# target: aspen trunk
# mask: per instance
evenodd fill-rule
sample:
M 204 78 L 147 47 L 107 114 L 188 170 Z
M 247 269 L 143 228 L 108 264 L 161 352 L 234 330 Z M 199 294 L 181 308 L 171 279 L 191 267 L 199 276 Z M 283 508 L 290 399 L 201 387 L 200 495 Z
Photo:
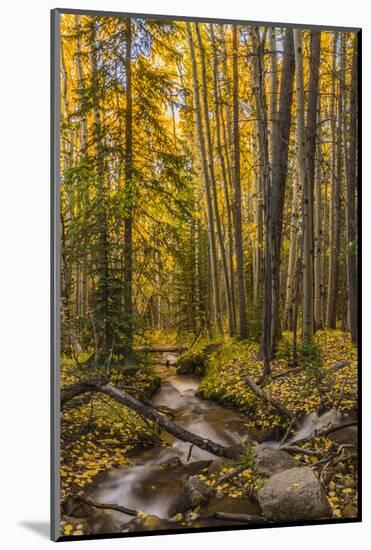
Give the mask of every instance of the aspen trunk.
M 227 214 L 228 218 L 228 250 L 229 272 L 231 290 L 232 306 L 234 325 L 236 330 L 236 307 L 235 284 L 234 259 L 234 244 L 233 231 L 234 227 L 233 220 L 234 215 L 233 204 L 233 172 L 230 160 L 231 154 L 231 145 L 227 131 L 223 110 L 222 104 L 219 112 L 222 129 L 224 144 L 226 167 L 226 185 L 224 189 L 226 200 L 226 205 L 229 205 Z
M 234 171 L 233 176 L 234 195 L 233 199 L 234 207 L 235 237 L 236 262 L 237 268 L 238 298 L 239 296 L 239 336 L 242 340 L 247 337 L 246 303 L 245 296 L 244 267 L 243 237 L 242 232 L 241 184 L 240 167 L 240 146 L 239 123 L 239 84 L 238 61 L 238 33 L 237 26 L 233 26 L 232 32 L 233 34 L 233 52 L 232 56 L 233 70 L 233 125 L 234 147 Z
M 274 121 L 276 126 L 272 134 L 271 158 L 272 200 L 271 198 L 272 210 L 272 315 L 271 340 L 271 350 L 274 351 L 281 332 L 280 323 L 280 279 L 282 232 L 288 161 L 289 143 L 291 124 L 291 117 L 295 63 L 294 58 L 293 34 L 291 29 L 287 29 L 284 42 L 279 102 L 279 110 Z
M 219 91 L 219 81 L 218 77 L 219 71 L 219 65 L 214 33 L 213 29 L 213 25 L 210 25 L 213 51 L 213 73 L 214 95 L 214 103 L 217 145 L 218 156 L 220 163 L 223 188 L 224 192 L 227 221 L 228 247 L 228 259 L 229 265 L 225 268 L 229 284 L 229 290 L 230 312 L 228 313 L 229 327 L 229 335 L 232 336 L 235 334 L 235 308 L 233 292 L 233 247 L 231 206 L 230 202 L 229 191 L 226 163 L 223 152 L 221 133 L 221 111 Z M 228 276 L 229 269 L 229 278 Z
M 134 173 L 133 166 L 133 148 L 132 125 L 133 118 L 132 107 L 132 69 L 131 65 L 132 49 L 132 35 L 131 22 L 130 18 L 126 18 L 125 23 L 125 39 L 126 43 L 125 62 L 126 88 L 125 132 L 125 207 L 124 230 L 124 280 L 123 284 L 124 294 L 125 345 L 126 353 L 131 354 L 133 343 L 133 314 L 132 291 L 133 267 L 133 250 L 132 235 L 133 213 L 134 187 L 133 177 Z
M 357 344 L 358 340 L 358 308 L 357 267 L 356 244 L 357 233 L 356 226 L 356 205 L 357 173 L 357 130 L 358 108 L 357 98 L 358 96 L 358 74 L 357 39 L 355 36 L 354 41 L 352 60 L 351 88 L 350 107 L 349 134 L 349 145 L 348 164 L 346 188 L 347 206 L 347 223 L 346 227 L 347 245 L 347 269 L 349 322 L 351 335 L 353 343 Z
M 338 33 L 334 33 L 333 42 L 332 74 L 331 95 L 330 121 L 331 125 L 331 189 L 330 212 L 330 232 L 329 243 L 330 253 L 328 279 L 328 290 L 327 303 L 326 322 L 329 327 L 336 328 L 336 301 L 338 281 L 338 264 L 339 242 L 339 235 L 340 227 L 338 226 L 339 216 L 339 184 L 336 171 L 337 163 L 337 153 L 338 147 L 337 140 L 335 106 L 336 82 L 336 71 L 337 67 L 336 58 L 336 52 L 338 40 Z
M 212 285 L 213 289 L 214 308 L 214 312 L 216 327 L 219 333 L 223 334 L 222 317 L 218 273 L 216 243 L 212 202 L 210 181 L 207 162 L 205 143 L 202 121 L 202 116 L 200 100 L 200 93 L 194 41 L 191 27 L 189 23 L 186 24 L 189 45 L 191 58 L 194 99 L 196 118 L 196 126 L 198 137 L 201 160 L 202 172 L 204 182 L 206 203 L 207 223 L 209 231 L 210 257 Z
M 294 300 L 293 302 L 295 287 L 295 276 L 297 263 L 298 243 L 299 223 L 300 209 L 299 204 L 300 190 L 299 171 L 297 166 L 293 180 L 292 205 L 291 215 L 290 236 L 290 242 L 288 268 L 285 304 L 285 325 L 288 330 L 292 330 L 293 326 Z
M 279 80 L 277 59 L 276 46 L 276 31 L 274 27 L 269 27 L 268 31 L 269 51 L 270 49 L 269 58 L 269 83 L 270 87 L 269 94 L 270 92 L 269 101 L 269 117 L 270 151 L 270 160 L 272 163 L 273 151 L 273 145 L 276 141 L 277 137 L 276 137 L 279 127 L 277 105 L 278 107 L 278 92 Z
M 321 292 L 322 294 L 320 267 L 320 262 L 322 243 L 321 221 L 322 217 L 321 206 L 321 177 L 319 159 L 316 160 L 316 151 L 318 152 L 317 142 L 318 102 L 319 71 L 321 40 L 321 33 L 318 31 L 311 31 L 310 36 L 309 82 L 307 95 L 308 99 L 307 122 L 307 144 L 308 166 L 308 189 L 310 225 L 314 230 L 314 250 L 312 253 L 314 257 L 314 328 L 322 328 L 321 303 Z M 316 186 L 316 220 L 314 225 L 313 213 L 314 197 L 314 190 Z
M 202 96 L 203 100 L 206 135 L 207 150 L 209 163 L 208 162 L 214 214 L 215 218 L 216 234 L 218 241 L 221 258 L 222 269 L 226 302 L 227 309 L 228 327 L 229 335 L 233 335 L 234 330 L 233 325 L 231 295 L 227 261 L 219 210 L 214 162 L 214 158 L 209 117 L 208 92 L 206 71 L 205 54 L 199 24 L 196 24 L 196 33 L 200 52 L 201 66 L 201 76 L 203 92 Z
M 324 244 L 323 237 L 324 233 L 323 228 L 323 212 L 322 189 L 322 165 L 321 142 L 321 134 L 320 130 L 321 126 L 319 122 L 317 134 L 318 135 L 317 154 L 315 169 L 315 215 L 314 238 L 314 286 L 315 290 L 314 307 L 314 325 L 316 330 L 323 329 L 323 305 L 324 285 L 323 262 L 323 254 Z
M 311 220 L 312 218 L 310 198 L 307 165 L 307 148 L 304 117 L 304 88 L 303 65 L 302 36 L 302 31 L 294 28 L 295 61 L 296 71 L 297 122 L 297 132 L 299 175 L 302 188 L 303 234 L 303 259 L 302 263 L 303 277 L 303 333 L 302 337 L 304 342 L 311 342 L 313 335 L 313 257 L 312 234 Z
M 263 275 L 262 271 L 264 258 L 263 255 L 263 205 L 262 194 L 261 175 L 258 167 L 256 167 L 254 171 L 254 224 L 256 227 L 256 245 L 254 246 L 253 257 L 254 264 L 253 275 L 253 296 L 254 304 L 256 307 L 259 303 L 261 292 L 261 284 L 263 279 Z M 258 152 L 257 141 L 253 135 L 253 150 L 257 158 Z
M 253 51 L 254 93 L 256 110 L 258 122 L 259 148 L 261 160 L 261 168 L 264 198 L 264 222 L 265 234 L 264 238 L 265 250 L 264 275 L 264 287 L 262 321 L 262 346 L 264 365 L 264 376 L 268 376 L 271 371 L 270 365 L 271 355 L 272 296 L 272 263 L 271 259 L 272 247 L 271 206 L 271 186 L 270 169 L 268 145 L 268 126 L 266 100 L 265 93 L 264 74 L 263 46 L 260 40 L 258 28 L 254 27 L 251 32 Z

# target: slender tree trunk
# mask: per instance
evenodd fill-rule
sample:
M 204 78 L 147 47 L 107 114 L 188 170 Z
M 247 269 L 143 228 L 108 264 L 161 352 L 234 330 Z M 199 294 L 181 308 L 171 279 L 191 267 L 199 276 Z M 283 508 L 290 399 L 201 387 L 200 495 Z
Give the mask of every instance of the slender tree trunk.
M 315 168 L 316 147 L 317 133 L 317 117 L 318 97 L 319 75 L 320 52 L 321 44 L 321 31 L 310 31 L 310 47 L 309 70 L 309 77 L 307 97 L 307 152 L 308 160 L 307 164 L 308 174 L 309 197 L 312 205 L 314 204 L 314 190 Z M 311 226 L 313 227 L 313 215 L 312 216 Z M 313 207 L 310 212 L 313 214 Z
M 233 228 L 234 230 L 233 222 L 234 212 L 232 202 L 233 204 L 233 172 L 230 160 L 231 154 L 231 145 L 227 131 L 223 110 L 223 106 L 222 104 L 219 112 L 223 135 L 226 166 L 226 183 L 225 192 L 227 213 L 228 227 L 228 249 L 229 271 L 230 282 L 231 290 L 232 306 L 234 325 L 236 329 L 236 307 L 235 284 L 234 259 L 234 249 Z
M 233 72 L 233 125 L 234 147 L 234 175 L 233 179 L 234 193 L 233 201 L 234 211 L 235 233 L 235 242 L 239 306 L 239 336 L 242 340 L 247 337 L 246 303 L 245 296 L 244 267 L 243 237 L 242 232 L 241 184 L 240 167 L 240 147 L 239 124 L 239 83 L 238 60 L 238 30 L 236 25 L 232 27 L 233 39 L 233 52 L 232 56 Z
M 310 199 L 307 165 L 307 148 L 304 119 L 304 87 L 303 64 L 302 37 L 302 31 L 294 28 L 295 61 L 296 69 L 297 120 L 297 132 L 299 175 L 302 187 L 303 233 L 303 259 L 302 263 L 303 275 L 303 342 L 311 342 L 313 335 L 313 254 L 311 221 L 312 217 L 311 210 L 312 206 Z
M 97 23 L 93 19 L 91 23 L 90 42 L 91 90 L 94 99 L 93 116 L 93 136 L 95 148 L 95 168 L 96 176 L 97 211 L 98 245 L 96 249 L 95 266 L 97 273 L 96 295 L 95 306 L 95 313 L 98 323 L 98 342 L 99 352 L 103 355 L 107 353 L 112 344 L 113 337 L 110 319 L 109 294 L 109 241 L 107 217 L 107 193 L 105 175 L 105 164 L 99 91 L 98 60 L 98 53 L 96 41 Z
M 356 210 L 355 206 L 357 183 L 357 130 L 358 108 L 357 98 L 358 96 L 358 68 L 357 45 L 357 37 L 354 37 L 354 42 L 352 60 L 350 106 L 349 135 L 348 164 L 347 175 L 346 195 L 347 201 L 347 223 L 346 227 L 347 243 L 347 267 L 349 323 L 352 340 L 354 344 L 358 343 L 358 303 L 357 271 L 356 238 L 357 234 L 356 227 Z
M 294 303 L 293 299 L 295 295 L 295 277 L 297 262 L 298 243 L 299 223 L 300 211 L 299 204 L 300 190 L 299 171 L 297 165 L 293 179 L 292 206 L 291 214 L 290 237 L 290 242 L 288 268 L 285 305 L 285 325 L 288 330 L 292 330 L 293 324 Z
M 61 297 L 67 318 L 70 318 L 72 303 L 71 305 L 72 298 L 71 293 L 73 289 L 73 277 L 74 265 L 70 262 L 66 251 L 70 244 L 67 237 L 69 228 L 71 223 L 72 203 L 72 197 L 70 192 L 66 192 L 65 197 L 65 211 L 63 214 L 61 209 L 62 247 Z M 69 124 L 70 113 L 70 108 L 68 90 L 68 74 L 65 61 L 65 56 L 64 52 L 63 41 L 61 41 L 61 50 L 60 54 L 61 58 L 62 80 L 62 92 L 61 96 L 63 108 L 63 117 L 67 127 L 62 133 L 63 169 L 65 173 L 72 168 L 73 163 L 74 136 L 71 129 L 67 129 Z
M 76 58 L 76 66 L 79 85 L 79 89 L 81 90 L 82 94 L 85 92 L 85 82 L 83 65 L 82 60 L 82 56 L 81 35 L 80 37 L 81 31 L 80 16 L 75 15 L 76 44 L 77 53 Z M 82 155 L 86 155 L 87 151 L 88 135 L 88 129 L 87 116 L 84 111 L 81 117 L 80 148 Z
M 314 328 L 321 327 L 322 321 L 319 317 L 321 300 L 320 273 L 320 264 L 319 260 L 321 252 L 320 232 L 321 216 L 321 196 L 320 167 L 318 159 L 316 164 L 317 137 L 319 73 L 321 38 L 321 32 L 317 31 L 311 31 L 310 37 L 309 79 L 307 96 L 308 100 L 307 121 L 307 144 L 308 166 L 308 194 L 310 205 L 309 212 L 309 216 L 311 216 L 310 225 L 314 230 L 314 245 L 316 249 L 312 252 L 314 256 L 314 289 L 315 293 L 314 308 Z M 315 186 L 319 187 L 316 194 L 316 211 L 317 217 L 315 227 L 313 216 L 314 194 Z
M 229 333 L 232 337 L 235 333 L 235 308 L 233 288 L 233 239 L 232 234 L 233 230 L 230 198 L 229 193 L 229 185 L 227 173 L 226 161 L 223 153 L 221 131 L 221 110 L 219 90 L 219 64 L 213 25 L 210 26 L 213 50 L 213 65 L 214 101 L 215 117 L 217 144 L 218 155 L 220 162 L 222 181 L 224 193 L 226 213 L 227 217 L 228 251 L 228 259 L 227 274 L 229 271 L 229 286 L 230 312 Z
M 274 351 L 281 332 L 280 327 L 280 272 L 283 216 L 287 174 L 289 142 L 291 125 L 291 117 L 295 63 L 294 56 L 293 34 L 291 29 L 287 28 L 284 43 L 279 103 L 279 111 L 275 118 L 275 128 L 272 134 L 272 141 L 271 154 L 272 162 L 271 166 L 272 172 L 272 256 L 272 317 L 271 340 L 271 350 Z
M 216 232 L 220 251 L 223 277 L 227 310 L 228 326 L 228 333 L 232 336 L 234 332 L 232 310 L 231 295 L 227 261 L 219 210 L 214 162 L 214 158 L 209 117 L 208 93 L 206 69 L 205 54 L 199 24 L 196 24 L 196 33 L 200 52 L 201 66 L 201 74 L 203 93 L 202 95 L 203 99 L 207 149 L 208 153 L 211 190 L 215 220 Z M 218 120 L 218 100 L 216 95 L 215 98 L 216 120 Z M 215 82 L 216 75 L 214 73 L 214 87 L 217 91 L 217 86 Z M 214 64 L 215 62 L 215 53 L 214 55 Z
M 271 205 L 271 199 L 272 191 L 271 186 L 270 169 L 268 145 L 268 126 L 266 100 L 265 94 L 264 75 L 263 45 L 261 42 L 258 29 L 254 27 L 251 31 L 253 54 L 254 83 L 253 85 L 258 125 L 259 145 L 264 198 L 264 222 L 265 232 L 264 243 L 265 247 L 264 276 L 264 287 L 262 321 L 262 346 L 264 366 L 264 376 L 268 376 L 271 371 L 270 365 L 271 355 L 272 300 L 272 262 L 271 258 L 272 248 Z
M 200 100 L 200 93 L 196 58 L 194 42 L 191 26 L 188 22 L 186 26 L 189 44 L 191 59 L 195 110 L 196 114 L 196 126 L 198 137 L 201 160 L 202 172 L 204 182 L 206 202 L 207 222 L 209 230 L 210 257 L 214 304 L 214 311 L 216 327 L 219 333 L 223 334 L 222 317 L 218 273 L 216 243 L 214 224 L 214 216 L 212 204 L 211 188 L 207 162 L 205 143 L 202 122 L 202 116 Z
M 276 29 L 273 27 L 269 27 L 268 31 L 269 49 L 270 50 L 269 57 L 269 72 L 270 70 L 269 79 L 270 88 L 269 105 L 269 117 L 270 151 L 270 160 L 272 163 L 273 151 L 273 145 L 277 139 L 277 134 L 279 126 L 278 117 L 278 95 L 279 79 L 276 46 Z
M 323 225 L 323 212 L 322 189 L 322 173 L 321 132 L 320 134 L 321 125 L 319 121 L 317 133 L 318 138 L 317 149 L 317 155 L 315 169 L 315 216 L 314 239 L 314 285 L 315 289 L 314 308 L 314 324 L 315 330 L 323 329 L 323 303 L 324 285 L 323 262 L 324 236 Z M 320 116 L 319 110 L 317 115 Z
M 263 278 L 263 264 L 264 260 L 263 253 L 263 204 L 262 195 L 261 174 L 258 166 L 256 166 L 254 172 L 254 224 L 256 227 L 256 242 L 253 253 L 254 263 L 253 286 L 253 295 L 254 305 L 258 306 L 261 294 L 261 285 Z M 258 158 L 258 152 L 257 141 L 253 135 L 253 149 L 255 158 Z
M 134 198 L 133 142 L 132 131 L 133 116 L 132 97 L 132 29 L 130 17 L 125 19 L 125 39 L 126 43 L 125 62 L 126 90 L 125 133 L 125 206 L 124 229 L 124 280 L 123 284 L 124 296 L 125 345 L 125 350 L 127 354 L 131 355 L 133 344 L 133 313 L 132 292 L 133 270 L 133 252 L 132 233 Z
M 339 189 L 336 172 L 337 146 L 336 118 L 335 111 L 336 77 L 336 71 L 337 67 L 336 58 L 336 54 L 338 39 L 338 33 L 334 33 L 333 38 L 332 74 L 331 95 L 330 119 L 331 129 L 331 189 L 330 212 L 330 234 L 329 243 L 330 253 L 328 277 L 328 290 L 327 303 L 326 322 L 329 327 L 336 328 L 336 302 L 338 278 L 339 228 L 337 222 L 339 218 L 338 208 L 339 206 Z
M 75 15 L 76 48 L 76 66 L 78 81 L 79 92 L 82 97 L 85 92 L 85 79 L 82 58 L 81 30 L 80 17 L 81 16 Z M 89 277 L 87 264 L 89 263 L 89 254 L 87 251 L 82 260 L 81 287 L 81 306 L 82 316 L 86 317 L 89 304 Z M 81 158 L 85 158 L 87 154 L 88 134 L 87 114 L 83 109 L 82 111 L 79 137 L 80 135 L 80 145 L 79 149 Z M 85 207 L 88 200 L 88 194 L 86 191 L 82 193 L 81 208 Z

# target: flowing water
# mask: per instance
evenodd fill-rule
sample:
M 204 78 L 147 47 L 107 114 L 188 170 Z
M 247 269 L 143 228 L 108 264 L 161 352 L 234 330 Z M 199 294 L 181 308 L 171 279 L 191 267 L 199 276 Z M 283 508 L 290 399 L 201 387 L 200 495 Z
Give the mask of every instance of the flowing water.
M 89 522 L 93 533 L 116 532 L 127 530 L 160 529 L 179 528 L 179 522 L 170 517 L 169 510 L 181 491 L 185 481 L 191 474 L 197 472 L 198 462 L 215 460 L 215 456 L 194 446 L 190 455 L 190 444 L 176 439 L 163 431 L 162 436 L 167 445 L 141 450 L 135 457 L 131 466 L 113 469 L 101 474 L 92 485 L 86 496 L 101 503 L 114 503 L 133 509 L 139 510 L 156 517 L 141 521 L 116 511 L 95 510 Z M 176 355 L 167 353 L 162 356 L 161 364 L 156 369 L 162 380 L 161 387 L 152 399 L 153 405 L 169 407 L 174 415 L 173 421 L 178 425 L 206 438 L 227 446 L 235 445 L 247 440 L 246 427 L 246 418 L 237 412 L 199 398 L 195 395 L 200 381 L 196 377 L 188 375 L 177 376 L 175 367 Z M 225 497 L 220 501 L 212 500 L 208 506 L 208 511 L 219 511 L 248 513 L 257 513 L 256 504 L 247 499 L 233 499 Z M 198 527 L 219 524 L 216 520 L 205 519 L 192 522 L 192 527 Z M 185 521 L 182 526 L 190 526 Z
M 142 511 L 149 515 L 138 519 L 122 513 L 110 510 L 93 509 L 92 515 L 88 520 L 92 533 L 111 533 L 115 532 L 211 526 L 228 524 L 212 519 L 200 518 L 193 521 L 177 521 L 170 513 L 171 507 L 180 494 L 186 480 L 191 475 L 197 473 L 217 457 L 196 447 L 190 448 L 190 443 L 180 441 L 163 431 L 162 436 L 164 445 L 138 451 L 130 466 L 111 469 L 98 475 L 88 491 L 86 496 L 100 503 L 113 503 L 133 509 Z M 176 376 L 176 354 L 164 353 L 156 369 L 161 378 L 161 386 L 152 399 L 153 405 L 168 407 L 174 416 L 173 420 L 176 424 L 197 434 L 226 446 L 236 445 L 255 438 L 246 431 L 246 418 L 234 410 L 223 407 L 209 401 L 205 401 L 196 396 L 199 381 L 195 376 L 187 375 Z M 304 418 L 298 431 L 287 443 L 293 443 L 297 440 L 308 436 L 329 424 L 341 424 L 343 420 L 334 408 L 320 416 L 315 413 L 310 413 Z M 225 496 L 219 501 L 213 496 L 202 512 L 224 511 L 232 513 L 259 514 L 259 506 L 249 498 L 232 498 Z M 275 447 L 279 445 L 279 433 L 274 436 L 270 435 L 264 445 Z

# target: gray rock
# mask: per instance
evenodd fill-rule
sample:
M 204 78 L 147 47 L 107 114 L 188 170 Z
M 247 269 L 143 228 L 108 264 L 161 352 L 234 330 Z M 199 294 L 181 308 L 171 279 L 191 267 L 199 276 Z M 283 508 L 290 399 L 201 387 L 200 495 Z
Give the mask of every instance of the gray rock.
M 208 474 L 215 473 L 219 473 L 221 469 L 225 466 L 230 466 L 234 464 L 235 463 L 231 460 L 223 458 L 215 458 L 211 463 L 208 469 Z
M 173 456 L 175 457 L 172 457 L 166 461 L 162 463 L 161 462 L 161 467 L 166 468 L 164 469 L 180 468 L 184 468 L 185 470 L 185 465 L 183 464 L 181 460 L 178 456 Z
M 212 461 L 210 460 L 200 460 L 198 461 L 192 462 L 184 466 L 186 467 L 187 472 L 191 475 L 197 474 L 206 469 L 209 467 Z
M 188 510 L 192 510 L 198 505 L 206 503 L 210 496 L 214 495 L 214 490 L 204 483 L 196 476 L 191 476 L 187 480 L 183 489 L 177 499 L 171 506 L 169 512 L 169 516 L 171 517 L 178 513 L 182 513 Z
M 290 455 L 286 452 L 278 449 L 274 449 L 266 447 L 259 446 L 254 449 L 254 463 L 258 472 L 269 477 L 283 471 L 297 466 L 297 461 Z
M 281 521 L 314 520 L 327 517 L 331 517 L 331 510 L 324 491 L 317 477 L 309 467 L 295 467 L 272 476 L 263 487 L 258 492 L 258 500 L 264 515 L 268 520 Z
M 329 435 L 329 439 L 339 444 L 349 444 L 353 446 L 356 451 L 358 447 L 358 428 L 355 424 L 354 426 L 348 426 L 337 430 Z
M 80 518 L 91 517 L 94 513 L 94 508 L 87 504 L 77 501 L 71 496 L 67 496 L 65 500 L 63 501 L 62 506 L 62 512 L 67 516 L 76 518 Z

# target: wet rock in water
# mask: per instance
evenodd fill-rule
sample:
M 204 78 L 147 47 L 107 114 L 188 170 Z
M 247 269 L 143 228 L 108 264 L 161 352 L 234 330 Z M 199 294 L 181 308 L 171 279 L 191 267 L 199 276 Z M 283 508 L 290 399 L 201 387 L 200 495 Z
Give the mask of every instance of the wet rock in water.
M 222 493 L 224 498 L 218 499 L 218 492 L 216 495 L 211 497 L 206 505 L 202 507 L 201 513 L 206 514 L 216 512 L 221 512 L 233 514 L 243 514 L 257 516 L 261 516 L 262 512 L 258 502 L 253 498 L 247 496 L 243 497 L 231 497 Z
M 147 515 L 135 523 L 135 530 L 152 530 L 159 529 L 163 526 L 164 522 L 158 517 L 154 515 Z
M 317 477 L 309 467 L 295 467 L 272 476 L 258 492 L 258 500 L 264 515 L 268 520 L 281 521 L 313 520 L 327 517 L 331 517 L 331 510 L 324 491 Z
M 204 483 L 196 476 L 191 476 L 186 482 L 182 491 L 176 500 L 171 506 L 169 512 L 169 516 L 171 517 L 178 513 L 182 513 L 192 509 L 201 504 L 205 504 L 214 493 L 214 490 Z
M 349 444 L 353 446 L 356 451 L 358 447 L 358 428 L 355 424 L 354 426 L 349 426 L 342 428 L 340 428 L 332 433 L 328 437 L 332 440 L 339 444 Z
M 273 449 L 268 447 L 258 446 L 254 450 L 254 463 L 258 472 L 268 477 L 297 466 L 297 461 L 290 455 L 286 452 L 278 449 Z
M 183 375 L 192 374 L 195 372 L 196 366 L 194 363 L 190 362 L 185 362 L 181 364 L 178 364 L 176 371 L 177 375 Z
M 282 429 L 278 427 L 270 427 L 263 429 L 259 429 L 252 427 L 249 431 L 254 440 L 261 444 L 267 441 L 275 441 L 279 440 L 282 436 Z
M 181 467 L 185 469 L 185 465 L 182 462 L 179 456 L 176 456 L 172 457 L 163 463 L 161 465 L 162 468 L 166 469 L 179 468 Z
M 212 461 L 210 460 L 201 460 L 193 462 L 192 462 L 186 465 L 185 467 L 188 473 L 192 475 L 200 473 L 203 470 L 207 468 L 211 465 Z
M 88 504 L 76 501 L 73 497 L 69 496 L 62 502 L 62 513 L 69 517 L 80 518 L 91 517 L 94 513 L 94 509 Z

